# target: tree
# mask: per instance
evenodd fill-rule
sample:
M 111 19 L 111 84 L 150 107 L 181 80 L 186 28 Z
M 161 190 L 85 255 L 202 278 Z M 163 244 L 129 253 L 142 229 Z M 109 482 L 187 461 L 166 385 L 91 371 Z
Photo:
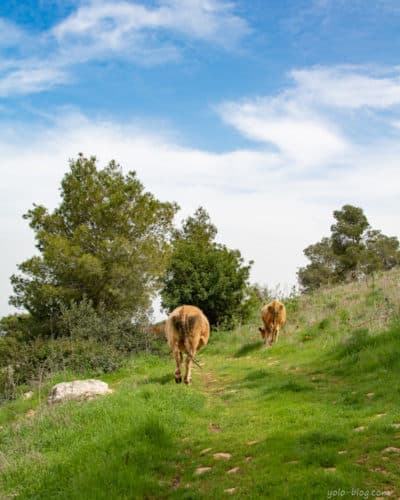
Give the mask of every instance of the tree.
M 328 284 L 337 281 L 336 272 L 336 258 L 333 252 L 332 246 L 332 242 L 330 238 L 324 237 L 321 241 L 315 244 L 308 246 L 304 251 L 305 256 L 310 260 L 310 264 L 305 267 L 299 269 L 298 276 L 300 282 L 304 290 L 312 290 Z
M 379 230 L 370 230 L 367 232 L 365 246 L 366 246 L 364 262 L 364 271 L 366 274 L 370 274 L 376 271 L 383 270 L 389 270 L 394 267 L 400 265 L 400 243 L 396 237 L 389 237 L 385 235 Z
M 388 270 L 395 266 L 400 264 L 400 257 L 399 242 L 397 238 L 385 236 L 381 231 L 371 229 L 367 219 L 362 209 L 351 205 L 344 205 L 341 210 L 337 210 L 333 213 L 336 223 L 331 226 L 331 236 L 324 238 L 319 242 L 306 248 L 304 253 L 311 263 L 298 270 L 298 279 L 304 291 L 311 291 L 329 283 L 342 282 L 348 279 L 356 279 L 379 270 Z
M 344 205 L 341 210 L 337 210 L 332 213 L 337 222 L 331 226 L 331 238 L 333 251 L 337 259 L 336 272 L 341 280 L 349 276 L 353 278 L 358 278 L 361 271 L 360 267 L 364 257 L 365 246 L 364 241 L 365 233 L 369 227 L 368 221 L 361 208 L 350 205 Z
M 133 316 L 143 314 L 148 308 L 167 262 L 173 218 L 177 210 L 177 204 L 160 202 L 150 193 L 144 192 L 144 188 L 133 171 L 124 176 L 119 165 L 112 161 L 103 169 L 98 169 L 96 157 L 86 158 L 81 153 L 76 160 L 70 161 L 70 169 L 63 178 L 61 185 L 61 203 L 51 214 L 44 206 L 36 205 L 24 215 L 35 232 L 36 244 L 39 254 L 24 262 L 18 266 L 20 273 L 11 277 L 14 293 L 10 300 L 11 305 L 25 309 L 36 319 L 42 321 L 56 317 L 62 304 L 68 306 L 73 300 L 76 304 L 85 299 L 90 300 L 94 307 L 104 310 L 124 311 Z
M 182 304 L 191 304 L 200 307 L 207 316 L 212 325 L 232 326 L 239 319 L 245 319 L 249 313 L 250 295 L 248 281 L 252 261 L 246 266 L 239 250 L 230 250 L 226 246 L 215 242 L 217 231 L 216 227 L 212 224 L 208 214 L 201 206 L 193 216 L 189 217 L 183 222 L 182 229 L 175 232 L 173 243 L 173 251 L 163 281 L 163 285 L 161 293 L 163 307 L 169 311 Z

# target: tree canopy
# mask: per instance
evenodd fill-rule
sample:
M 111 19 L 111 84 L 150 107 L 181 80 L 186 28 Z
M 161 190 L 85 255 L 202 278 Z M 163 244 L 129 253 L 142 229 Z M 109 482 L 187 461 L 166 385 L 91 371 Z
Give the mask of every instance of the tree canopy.
M 310 264 L 298 270 L 298 280 L 305 291 L 310 291 L 330 283 L 336 283 L 351 279 L 357 279 L 365 275 L 371 274 L 379 270 L 388 270 L 395 266 L 400 264 L 400 257 L 399 242 L 397 238 L 385 236 L 381 231 L 372 229 L 362 209 L 351 205 L 344 205 L 341 210 L 336 210 L 332 213 L 336 221 L 331 227 L 331 237 L 323 237 L 321 241 L 307 247 L 304 251 L 305 256 L 310 260 Z
M 183 223 L 181 229 L 175 232 L 173 240 L 173 251 L 163 281 L 163 285 L 161 293 L 162 301 L 162 306 L 170 312 L 176 307 L 183 304 L 192 304 L 201 308 L 207 316 L 212 325 L 218 325 L 231 326 L 236 320 L 245 318 L 249 312 L 249 291 L 248 280 L 252 262 L 246 265 L 239 251 L 229 249 L 224 245 L 214 242 L 218 231 L 212 223 L 208 214 L 201 206 L 193 216 L 188 217 Z
M 12 305 L 25 309 L 35 318 L 41 320 L 53 317 L 62 305 L 68 305 L 73 301 L 78 303 L 84 298 L 90 300 L 95 308 L 100 306 L 106 310 L 122 310 L 134 316 L 147 311 L 169 257 L 169 247 L 173 218 L 178 208 L 176 204 L 158 201 L 152 194 L 145 191 L 135 172 L 124 175 L 120 166 L 112 161 L 103 169 L 98 168 L 96 158 L 79 155 L 77 159 L 70 161 L 69 170 L 63 178 L 60 189 L 61 203 L 52 213 L 42 205 L 35 205 L 24 216 L 35 233 L 38 254 L 18 266 L 20 273 L 10 277 L 15 294 L 9 299 Z

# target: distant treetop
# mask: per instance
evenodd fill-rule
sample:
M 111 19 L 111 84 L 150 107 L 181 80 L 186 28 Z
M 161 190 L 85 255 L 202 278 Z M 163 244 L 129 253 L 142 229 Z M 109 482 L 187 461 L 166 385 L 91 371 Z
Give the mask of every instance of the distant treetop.
M 388 270 L 400 264 L 400 246 L 397 237 L 387 237 L 381 231 L 372 229 L 369 224 L 366 216 L 361 208 L 347 204 L 343 206 L 341 210 L 336 210 L 332 213 L 336 221 L 331 227 L 331 237 L 323 237 L 321 241 L 307 247 L 304 251 L 305 256 L 311 261 L 308 265 L 299 269 L 298 274 L 299 282 L 304 291 L 312 291 L 326 284 L 342 282 L 348 280 L 353 280 L 380 270 Z

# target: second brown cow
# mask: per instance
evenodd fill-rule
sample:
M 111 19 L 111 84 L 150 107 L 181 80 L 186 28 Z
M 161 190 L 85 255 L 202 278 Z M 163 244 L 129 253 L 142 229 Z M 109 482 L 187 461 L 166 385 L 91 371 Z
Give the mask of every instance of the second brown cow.
M 261 336 L 264 340 L 266 345 L 268 341 L 269 346 L 272 346 L 273 342 L 277 341 L 278 339 L 280 327 L 286 323 L 286 309 L 284 304 L 277 300 L 274 300 L 263 307 L 261 311 L 261 316 L 264 326 L 265 327 L 259 329 Z

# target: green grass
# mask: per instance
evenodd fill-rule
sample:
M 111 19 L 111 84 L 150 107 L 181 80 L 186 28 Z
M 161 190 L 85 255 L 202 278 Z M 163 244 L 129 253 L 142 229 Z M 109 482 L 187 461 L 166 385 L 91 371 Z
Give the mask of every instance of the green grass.
M 235 488 L 234 498 L 322 499 L 331 497 L 354 498 L 355 491 L 373 498 L 372 492 L 392 492 L 391 498 L 400 497 L 400 453 L 383 451 L 389 447 L 400 448 L 400 415 L 400 324 L 392 319 L 398 309 L 398 298 L 387 284 L 392 278 L 385 275 L 383 281 L 357 288 L 354 284 L 299 299 L 293 304 L 286 333 L 272 349 L 264 348 L 258 336 L 257 325 L 242 326 L 233 332 L 214 332 L 210 344 L 197 355 L 204 368 L 193 367 L 193 386 L 175 385 L 173 359 L 169 354 L 133 357 L 121 370 L 103 377 L 114 390 L 114 394 L 92 401 L 47 407 L 44 400 L 52 381 L 29 401 L 19 400 L 3 405 L 0 412 L 0 498 L 59 499 L 131 499 L 135 498 L 218 499 L 227 496 L 226 489 Z M 212 454 L 217 452 L 228 452 L 233 456 L 228 460 L 216 460 Z M 197 467 L 212 467 L 204 475 L 195 475 Z M 227 474 L 233 467 L 240 467 L 239 473 Z M 31 418 L 26 415 L 30 408 L 37 412 Z M 378 316 L 379 327 L 369 319 Z M 381 312 L 391 312 L 382 320 Z M 212 448 L 202 455 L 201 450 Z

